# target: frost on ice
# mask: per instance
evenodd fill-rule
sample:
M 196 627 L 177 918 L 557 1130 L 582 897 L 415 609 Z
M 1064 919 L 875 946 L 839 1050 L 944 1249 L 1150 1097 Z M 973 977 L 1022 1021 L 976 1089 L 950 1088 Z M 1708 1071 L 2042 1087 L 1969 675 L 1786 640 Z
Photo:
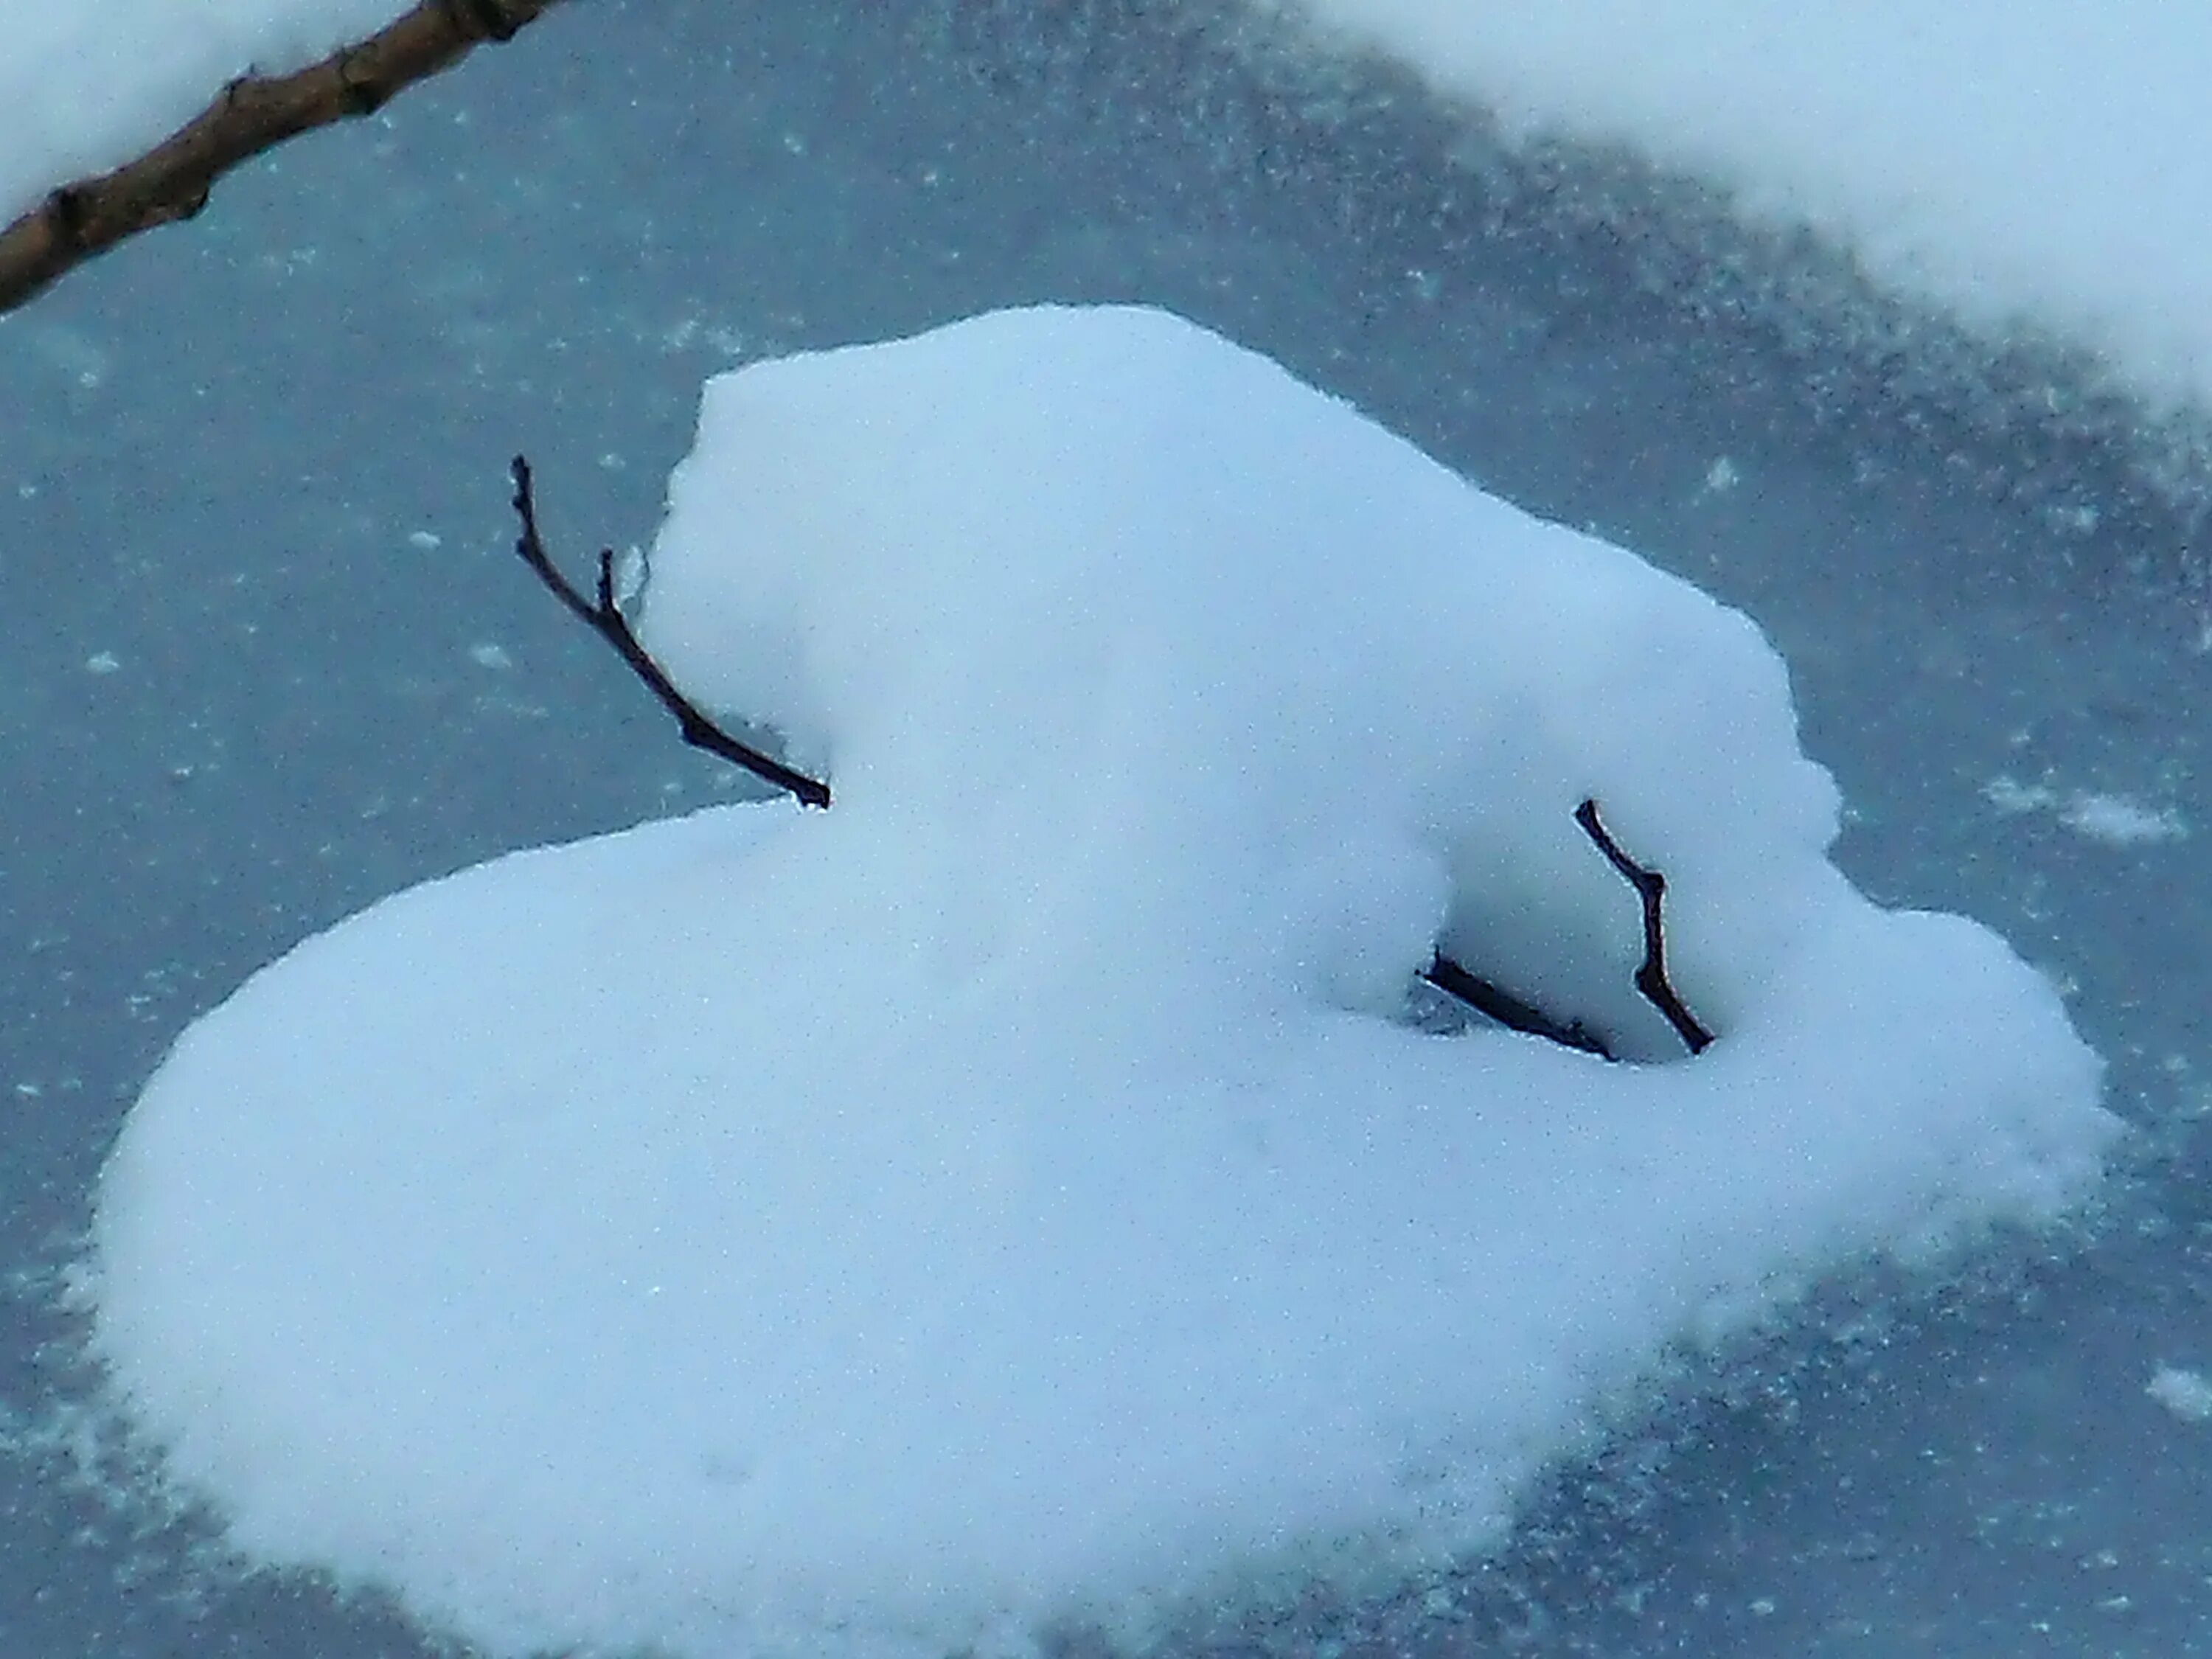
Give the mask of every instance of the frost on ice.
M 1737 1330 L 1846 1256 L 1939 1250 L 1995 1219 L 2050 1217 L 2094 1180 L 2112 1125 L 2054 992 L 1990 933 L 1955 917 L 1875 909 L 1827 863 L 1836 793 L 1798 750 L 1784 669 L 1750 621 L 1614 547 L 1522 515 L 1264 360 L 1157 312 L 1036 310 L 983 317 L 915 340 L 757 365 L 713 382 L 653 561 L 646 641 L 702 702 L 771 723 L 838 791 L 830 811 L 739 805 L 504 860 L 394 897 L 295 950 L 186 1034 L 131 1116 L 100 1188 L 97 1342 L 139 1422 L 249 1554 L 382 1584 L 493 1650 L 658 1644 L 674 1652 L 928 1654 L 1012 1645 L 1053 1617 L 1124 1618 L 1265 1572 L 1387 1576 L 1493 1540 L 1530 1474 L 1587 1436 L 1667 1345 Z M 1634 1059 L 1615 1066 L 1502 1030 L 1431 1035 L 1404 1018 L 1409 986 L 1437 945 L 1527 998 L 1609 1031 Z M 1721 1041 L 1692 1060 L 1634 991 L 1636 903 L 1571 816 L 1592 795 L 1624 844 L 1667 871 L 1674 979 Z

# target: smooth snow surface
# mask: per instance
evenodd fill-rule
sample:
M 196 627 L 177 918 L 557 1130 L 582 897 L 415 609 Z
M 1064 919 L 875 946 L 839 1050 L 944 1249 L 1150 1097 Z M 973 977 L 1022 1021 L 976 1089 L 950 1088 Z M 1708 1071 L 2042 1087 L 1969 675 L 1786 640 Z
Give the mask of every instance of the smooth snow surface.
M 414 0 L 15 0 L 0 7 L 0 225 L 4 225 L 58 185 L 121 165 L 150 148 L 200 111 L 229 80 L 252 69 L 268 75 L 289 72 L 379 29 L 410 9 Z
M 2142 393 L 2212 402 L 2212 9 L 2193 0 L 1558 0 L 1513 6 L 1448 0 L 1254 0 L 1256 5 L 1310 15 L 1335 35 L 1405 59 L 1438 87 L 1494 111 L 1515 131 L 1626 145 L 1735 193 L 1741 210 L 1786 224 L 1812 226 L 1853 251 L 1879 283 L 1957 310 L 1969 323 L 1998 332 L 2023 319 L 2102 355 Z
M 496 862 L 397 896 L 297 949 L 187 1033 L 128 1121 L 100 1194 L 96 1342 L 143 1425 L 251 1555 L 380 1583 L 496 1652 L 659 1644 L 677 1654 L 940 1654 L 1012 1648 L 1056 1615 L 1140 1620 L 1170 1596 L 1282 1571 L 1358 1580 L 1492 1540 L 1531 1474 L 1602 1426 L 1670 1344 L 1739 1331 L 1846 1258 L 1943 1248 L 1996 1218 L 2045 1218 L 2092 1183 L 2113 1126 L 2053 990 L 1991 934 L 1956 917 L 1878 911 L 1826 861 L 1838 806 L 1828 775 L 1799 755 L 1784 669 L 1751 622 L 1615 547 L 1523 515 L 1259 357 L 1164 313 L 1115 309 L 996 313 L 909 341 L 757 365 L 714 381 L 652 563 L 648 643 L 697 694 L 775 722 L 838 791 L 830 811 L 740 805 Z M 1500 1030 L 1430 1035 L 1402 1018 L 1408 988 L 1440 938 L 1476 969 L 1608 1030 L 1645 1062 L 1613 1065 Z M 1722 1039 L 1692 1060 L 1634 993 L 1636 903 L 1571 816 L 1592 794 L 1631 851 L 1665 868 L 1679 986 Z

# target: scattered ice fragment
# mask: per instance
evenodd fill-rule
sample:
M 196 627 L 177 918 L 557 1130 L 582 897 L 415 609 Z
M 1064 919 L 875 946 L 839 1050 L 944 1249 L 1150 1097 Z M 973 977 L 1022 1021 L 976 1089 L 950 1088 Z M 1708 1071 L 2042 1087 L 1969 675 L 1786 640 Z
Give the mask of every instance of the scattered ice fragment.
M 87 659 L 83 665 L 87 671 L 96 675 L 108 675 L 118 672 L 121 666 L 120 659 L 111 651 L 100 651 Z
M 694 316 L 682 319 L 665 331 L 659 339 L 665 350 L 683 350 L 702 342 L 729 359 L 746 355 L 747 348 L 744 336 L 727 326 L 707 323 L 703 319 Z
M 1740 482 L 1740 471 L 1731 457 L 1723 456 L 1713 462 L 1705 479 L 1704 490 L 1709 494 L 1722 494 L 1734 489 Z
M 469 657 L 478 666 L 493 670 L 505 670 L 514 665 L 511 654 L 503 646 L 495 642 L 479 642 L 469 647 Z
M 2172 808 L 2151 807 L 2122 795 L 2084 792 L 2076 793 L 2060 811 L 2061 821 L 2087 836 L 2118 846 L 2184 838 L 2188 833 L 2185 821 Z
M 1983 795 L 2000 811 L 2012 814 L 2048 811 L 2063 825 L 2088 838 L 2122 847 L 2185 838 L 2189 833 L 2188 823 L 2175 808 L 2153 806 L 2122 794 L 2081 790 L 2062 793 L 2045 784 L 2027 784 L 2002 775 L 1984 787 Z
M 651 562 L 644 550 L 635 544 L 623 549 L 616 557 L 612 569 L 615 598 L 618 606 L 635 622 L 641 617 L 643 599 L 649 584 Z
M 413 550 L 427 552 L 437 550 L 442 544 L 441 538 L 435 533 L 423 530 L 418 530 L 410 533 L 407 538 L 408 544 Z
M 1982 793 L 1986 799 L 2001 811 L 2015 814 L 2057 807 L 2059 799 L 2056 792 L 2045 786 L 2024 784 L 2008 775 L 2000 775 L 1984 786 Z
M 2212 1382 L 2198 1370 L 2167 1365 L 2158 1368 L 2144 1391 L 2176 1416 L 2192 1422 L 2212 1420 Z

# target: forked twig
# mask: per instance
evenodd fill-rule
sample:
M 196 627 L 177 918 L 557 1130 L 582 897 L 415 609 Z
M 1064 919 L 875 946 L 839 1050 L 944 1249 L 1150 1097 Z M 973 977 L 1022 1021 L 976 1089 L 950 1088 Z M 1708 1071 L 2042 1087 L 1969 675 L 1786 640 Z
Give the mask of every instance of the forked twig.
M 677 720 L 684 742 L 731 762 L 810 806 L 828 808 L 832 797 L 828 784 L 797 771 L 726 733 L 676 688 L 636 638 L 617 602 L 614 590 L 612 549 L 599 553 L 595 597 L 587 599 L 554 566 L 544 546 L 536 519 L 531 470 L 526 458 L 518 455 L 511 464 L 514 489 L 513 505 L 521 525 L 516 550 L 538 579 L 568 609 L 604 638 Z
M 1714 1041 L 1713 1036 L 1687 1009 L 1670 983 L 1665 968 L 1662 911 L 1665 878 L 1658 871 L 1639 865 L 1626 853 L 1601 823 L 1595 799 L 1585 799 L 1574 812 L 1575 819 L 1612 865 L 1636 890 L 1641 900 L 1644 955 L 1633 979 L 1637 988 L 1669 1022 L 1692 1054 L 1700 1053 Z
M 1701 1053 L 1715 1038 L 1687 1009 L 1670 983 L 1666 971 L 1662 908 L 1666 883 L 1662 874 L 1632 860 L 1601 823 L 1595 799 L 1585 799 L 1574 812 L 1575 819 L 1611 864 L 1638 891 L 1642 905 L 1644 957 L 1633 978 L 1637 988 L 1668 1020 L 1693 1054 Z M 1607 1043 L 1580 1019 L 1564 1022 L 1438 951 L 1419 977 L 1507 1028 L 1611 1060 L 1617 1058 Z

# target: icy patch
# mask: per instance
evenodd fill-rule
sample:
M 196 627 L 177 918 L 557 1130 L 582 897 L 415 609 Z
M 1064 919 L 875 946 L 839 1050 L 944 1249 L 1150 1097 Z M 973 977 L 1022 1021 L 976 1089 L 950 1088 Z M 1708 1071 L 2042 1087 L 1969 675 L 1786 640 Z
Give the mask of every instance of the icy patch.
M 2127 797 L 2085 792 L 2073 797 L 2060 811 L 2061 821 L 2087 836 L 2120 846 L 2184 838 L 2188 833 L 2185 822 L 2174 809 L 2148 807 Z
M 2190 831 L 2185 819 L 2172 807 L 2153 807 L 2125 795 L 2086 791 L 2060 792 L 2045 785 L 2028 785 L 2002 775 L 1984 787 L 1984 796 L 2001 811 L 2013 814 L 2047 811 L 2065 826 L 2087 837 L 2120 848 L 2185 838 Z
M 2212 1420 L 2212 1383 L 2200 1371 L 2172 1366 L 2161 1366 L 2156 1370 L 2144 1392 L 2175 1415 L 2191 1423 Z
M 1261 358 L 1158 313 L 1040 310 L 983 318 L 912 341 L 757 365 L 713 382 L 653 558 L 647 644 L 696 696 L 774 725 L 836 788 L 831 810 L 734 806 L 493 863 L 396 896 L 300 947 L 186 1033 L 129 1119 L 100 1189 L 96 1345 L 139 1423 L 249 1555 L 381 1584 L 497 1655 L 547 1649 L 901 1656 L 1019 1650 L 1052 1618 L 1124 1620 L 1272 1573 L 1391 1583 L 1489 1541 L 1545 1462 L 1582 1445 L 1671 1346 L 1738 1334 L 1839 1261 L 1946 1250 L 1996 1219 L 2045 1220 L 2089 1188 L 2114 1127 L 2055 993 L 1991 934 L 1959 918 L 1875 909 L 1831 867 L 1834 787 L 1799 751 L 1784 666 L 1749 621 L 1613 546 L 1519 514 Z M 1431 1036 L 1403 1013 L 1436 945 L 1650 1063 L 1615 1065 L 1494 1028 Z M 1573 819 L 1586 796 L 1635 855 L 1663 868 L 1676 986 L 1720 1040 L 1693 1060 L 1635 991 L 1636 902 Z

